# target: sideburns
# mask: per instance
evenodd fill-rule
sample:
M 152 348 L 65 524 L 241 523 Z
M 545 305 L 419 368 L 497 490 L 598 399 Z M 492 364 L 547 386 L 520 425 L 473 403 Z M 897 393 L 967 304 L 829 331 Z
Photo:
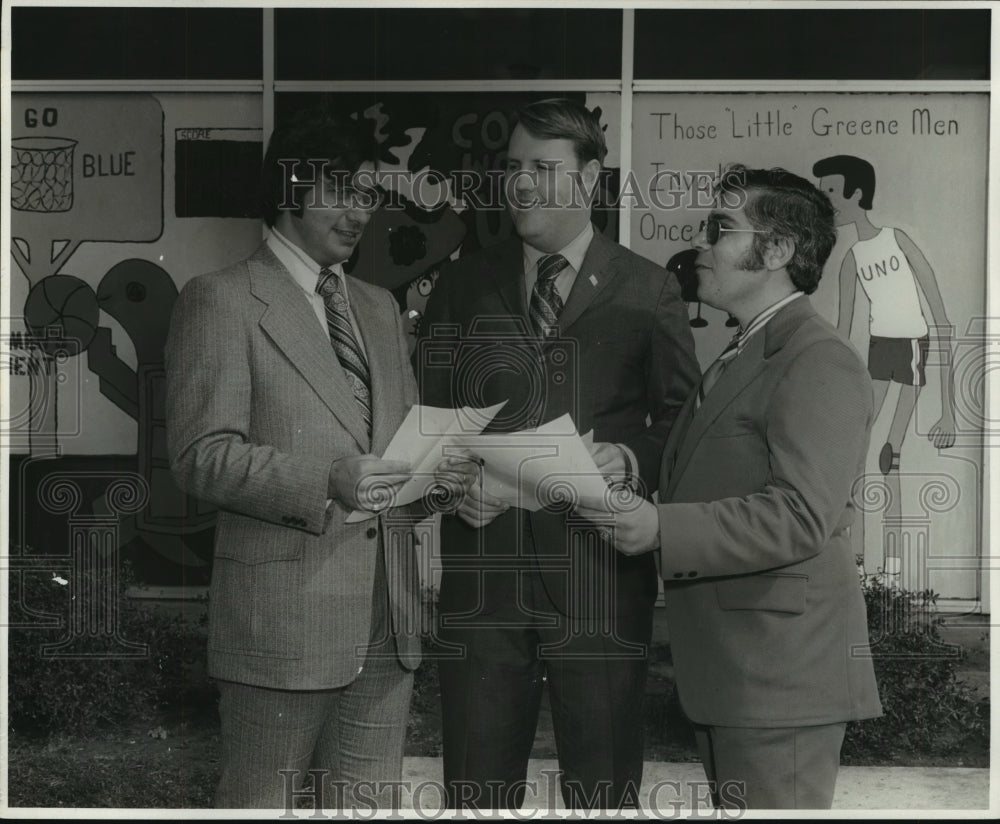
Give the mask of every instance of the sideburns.
M 735 264 L 735 268 L 742 271 L 758 271 L 764 267 L 764 254 L 766 247 L 766 241 L 767 235 L 755 234 L 750 247 L 739 261 Z

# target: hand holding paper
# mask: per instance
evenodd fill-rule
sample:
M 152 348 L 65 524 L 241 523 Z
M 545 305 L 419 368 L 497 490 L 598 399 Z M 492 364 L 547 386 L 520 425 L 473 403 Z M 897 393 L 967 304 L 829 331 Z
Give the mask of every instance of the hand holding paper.
M 460 459 L 468 453 L 459 443 L 460 438 L 478 435 L 492 420 L 505 404 L 501 403 L 491 407 L 479 409 L 468 407 L 448 409 L 417 405 L 411 408 L 387 448 L 383 457 L 384 461 L 401 461 L 411 467 L 410 477 L 395 489 L 391 507 L 403 506 L 433 493 L 441 480 L 438 473 L 456 470 L 458 465 L 441 466 L 444 458 Z M 358 508 L 347 517 L 347 523 L 356 523 L 373 517 L 378 513 Z M 445 487 L 457 494 L 457 487 L 446 482 Z
M 473 486 L 478 486 L 481 477 L 479 461 L 470 455 L 455 455 L 457 456 L 442 458 L 434 472 L 434 484 L 428 492 L 431 505 L 435 511 L 450 512 L 460 508 Z
M 625 462 L 622 450 L 618 445 L 604 442 L 601 443 L 592 443 L 589 448 L 589 452 L 600 472 L 607 478 L 619 478 L 625 475 Z
M 357 510 L 366 510 L 372 515 L 391 504 L 394 495 L 410 478 L 408 462 L 379 459 L 373 455 L 344 457 L 333 462 L 328 479 L 328 495 L 338 500 L 347 507 Z
M 414 405 L 385 451 L 384 461 L 403 461 L 412 468 L 410 477 L 395 487 L 391 506 L 402 506 L 427 496 L 454 497 L 460 516 L 476 529 L 486 525 L 512 505 L 535 512 L 544 507 L 568 509 L 577 504 L 602 512 L 608 509 L 609 488 L 590 451 L 594 448 L 592 432 L 580 438 L 569 413 L 536 429 L 512 433 L 481 433 L 505 404 L 484 408 L 443 409 Z M 349 523 L 359 522 L 378 514 L 372 511 L 354 511 L 346 518 Z M 481 475 L 473 480 L 469 457 L 480 460 Z M 617 446 L 605 445 L 619 453 Z
M 483 489 L 485 493 L 509 505 L 535 511 L 545 506 L 567 507 L 577 502 L 598 509 L 606 508 L 607 484 L 592 458 L 583 439 L 579 436 L 569 413 L 536 429 L 507 434 L 488 434 L 464 441 L 463 446 L 484 461 Z
M 625 555 L 640 555 L 660 547 L 659 514 L 656 506 L 648 501 L 633 495 L 630 499 L 623 499 L 610 519 L 607 509 L 603 510 L 580 506 L 576 508 L 577 514 L 599 524 L 608 539 L 613 536 L 616 548 Z M 626 497 L 631 493 L 625 491 Z
M 479 465 L 480 472 L 475 483 L 470 486 L 458 510 L 458 515 L 468 524 L 474 528 L 481 528 L 487 525 L 510 508 L 509 504 L 495 497 L 484 490 L 482 469 Z

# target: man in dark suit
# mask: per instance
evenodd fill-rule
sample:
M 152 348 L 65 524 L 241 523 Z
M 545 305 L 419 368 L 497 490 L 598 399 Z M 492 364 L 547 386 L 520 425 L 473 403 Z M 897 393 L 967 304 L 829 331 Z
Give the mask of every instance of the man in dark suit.
M 882 714 L 868 644 L 866 613 L 848 531 L 855 517 L 851 488 L 864 472 L 873 408 L 872 386 L 863 363 L 849 343 L 818 315 L 805 295 L 814 292 L 835 239 L 834 212 L 826 196 L 807 181 L 780 169 L 750 170 L 736 166 L 722 177 L 717 204 L 695 239 L 699 299 L 738 318 L 740 330 L 688 400 L 663 453 L 658 507 L 647 501 L 616 517 L 613 528 L 619 549 L 633 559 L 658 554 L 664 583 L 670 641 L 681 705 L 694 724 L 706 775 L 716 783 L 716 804 L 754 808 L 829 808 L 832 802 L 846 722 Z M 579 510 L 588 517 L 604 518 L 601 512 Z
M 551 99 L 524 107 L 510 138 L 506 171 L 507 206 L 519 237 L 462 258 L 443 273 L 427 305 L 423 337 L 414 353 L 422 401 L 435 406 L 484 405 L 507 401 L 488 431 L 531 429 L 569 412 L 580 433 L 594 430 L 594 459 L 605 476 L 627 484 L 654 484 L 665 438 L 697 374 L 687 314 L 676 284 L 664 270 L 597 233 L 590 221 L 590 198 L 597 186 L 606 149 L 599 121 L 580 103 Z M 544 685 L 547 681 L 566 804 L 575 807 L 616 807 L 636 796 L 642 773 L 642 705 L 656 586 L 652 557 L 620 558 L 589 524 L 565 512 L 509 507 L 473 485 L 455 516 L 444 516 L 441 527 L 440 638 L 446 645 L 439 663 L 443 713 L 444 776 L 452 807 L 518 808 L 524 799 L 524 781 Z
M 226 269 L 190 280 L 176 302 L 166 348 L 168 451 L 180 487 L 219 506 L 209 607 L 209 672 L 219 683 L 223 757 L 217 807 L 288 807 L 306 769 L 319 769 L 318 782 L 399 781 L 413 669 L 420 661 L 417 570 L 410 527 L 385 509 L 386 496 L 406 478 L 407 465 L 378 459 L 417 396 L 396 302 L 388 291 L 344 275 L 342 263 L 351 255 L 377 202 L 373 189 L 357 187 L 364 145 L 351 121 L 305 112 L 274 132 L 264 163 L 265 218 L 271 233 L 253 256 Z M 345 524 L 345 515 L 357 508 L 379 513 L 377 520 Z M 458 484 L 444 470 L 441 481 Z

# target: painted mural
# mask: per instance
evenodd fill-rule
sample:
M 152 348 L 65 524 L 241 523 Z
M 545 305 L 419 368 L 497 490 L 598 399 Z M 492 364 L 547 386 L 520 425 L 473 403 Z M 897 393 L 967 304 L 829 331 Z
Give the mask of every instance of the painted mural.
M 178 596 L 203 591 L 210 575 L 215 511 L 177 488 L 166 465 L 163 348 L 173 302 L 187 279 L 246 256 L 262 238 L 256 186 L 263 147 L 259 99 L 249 95 L 18 95 L 13 105 L 12 224 L 14 274 L 9 365 L 13 414 L 7 428 L 12 450 L 12 553 L 21 572 L 45 568 L 68 574 L 76 563 L 96 563 L 94 554 L 72 561 L 71 537 L 92 522 L 104 530 L 100 544 L 131 563 L 140 581 L 154 591 Z M 442 266 L 451 258 L 508 236 L 513 228 L 497 197 L 514 108 L 526 97 L 512 94 L 380 95 L 279 95 L 278 119 L 299 107 L 324 104 L 367 123 L 378 146 L 385 200 L 345 269 L 394 293 L 414 344 L 424 307 Z M 592 106 L 606 122 L 617 123 L 617 97 L 601 94 Z M 617 235 L 616 211 L 602 207 L 594 212 L 599 226 L 611 236 Z M 66 490 L 71 507 L 49 500 L 51 489 Z M 124 479 L 131 490 L 126 507 L 118 481 Z M 605 181 L 609 192 L 616 186 L 617 169 Z M 616 129 L 608 140 L 617 155 Z
M 853 229 L 853 242 L 842 261 L 838 279 L 839 301 L 836 326 L 848 338 L 855 318 L 856 289 L 860 283 L 869 308 L 867 365 L 875 386 L 876 416 L 891 408 L 891 421 L 886 440 L 877 449 L 879 470 L 886 480 L 887 497 L 884 512 L 885 564 L 889 574 L 899 574 L 904 549 L 902 530 L 902 491 L 900 473 L 902 445 L 912 427 L 918 396 L 927 382 L 928 360 L 936 364 L 941 414 L 925 435 L 938 450 L 954 446 L 956 426 L 953 379 L 952 326 L 948 319 L 938 280 L 925 254 L 903 229 L 877 225 L 869 218 L 876 191 L 876 171 L 870 162 L 852 155 L 836 155 L 818 160 L 811 171 L 835 207 L 839 230 Z M 864 521 L 855 532 L 858 547 L 864 548 Z M 886 404 L 890 389 L 895 389 L 895 405 Z M 931 358 L 932 337 L 936 357 Z
M 910 558 L 910 587 L 923 585 L 971 605 L 981 596 L 984 382 L 989 352 L 985 321 L 986 98 L 981 95 L 808 94 L 639 94 L 634 101 L 632 167 L 620 170 L 617 94 L 578 94 L 605 124 L 610 153 L 594 220 L 600 230 L 616 238 L 624 202 L 630 207 L 630 246 L 677 276 L 689 306 L 700 359 L 707 365 L 730 338 L 736 321 L 698 303 L 690 244 L 705 209 L 712 179 L 727 161 L 788 168 L 828 188 L 840 212 L 839 239 L 813 303 L 849 335 L 878 381 L 880 410 L 868 470 L 856 489 L 863 520 L 853 535 L 865 569 L 892 572 Z M 259 95 L 217 94 L 17 94 L 12 106 L 12 314 L 7 352 L 11 413 L 4 425 L 11 452 L 11 546 L 26 557 L 68 557 L 69 532 L 90 517 L 114 523 L 116 548 L 148 586 L 183 593 L 205 587 L 210 573 L 214 511 L 176 489 L 165 462 L 162 348 L 173 299 L 189 278 L 246 256 L 259 244 L 262 232 L 255 189 L 264 139 Z M 386 197 L 347 269 L 393 292 L 413 335 L 441 267 L 451 258 L 506 238 L 513 228 L 497 196 L 514 110 L 528 95 L 488 93 L 278 94 L 276 119 L 304 106 L 324 105 L 368 123 L 379 148 L 378 164 Z M 40 497 L 56 472 L 68 473 L 74 506 L 70 511 Z M 110 499 L 114 478 L 129 478 L 135 500 Z
M 992 343 L 986 332 L 985 224 L 988 99 L 979 94 L 663 94 L 637 94 L 634 107 L 633 166 L 625 188 L 634 193 L 631 226 L 631 248 L 675 271 L 689 301 L 699 358 L 706 367 L 732 336 L 732 318 L 698 303 L 689 245 L 710 205 L 710 181 L 727 162 L 787 169 L 823 187 L 837 208 L 838 238 L 817 291 L 810 298 L 819 312 L 851 339 L 873 376 L 878 410 L 866 473 L 855 486 L 855 503 L 860 513 L 851 535 L 863 569 L 915 590 L 932 589 L 955 609 L 982 608 L 983 522 L 987 514 L 983 497 L 984 396 Z

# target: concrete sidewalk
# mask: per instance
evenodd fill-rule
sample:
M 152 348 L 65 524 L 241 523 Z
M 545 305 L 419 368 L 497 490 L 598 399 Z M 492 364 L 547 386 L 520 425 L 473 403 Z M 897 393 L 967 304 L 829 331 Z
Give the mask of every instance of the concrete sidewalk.
M 856 810 L 879 811 L 904 810 L 936 811 L 951 810 L 987 810 L 989 806 L 989 769 L 963 768 L 870 767 L 841 767 L 833 807 L 833 811 Z M 664 817 L 676 816 L 682 810 L 711 811 L 701 765 L 697 763 L 646 762 L 639 802 L 652 814 Z M 442 802 L 438 788 L 442 779 L 440 758 L 409 757 L 404 760 L 403 778 L 416 798 L 419 809 L 430 812 L 441 808 Z M 557 762 L 553 759 L 532 759 L 529 765 L 528 787 L 524 809 L 545 810 L 564 810 L 556 780 Z M 409 801 L 404 797 L 402 807 L 412 807 L 412 796 Z M 416 790 L 424 782 L 430 782 L 424 789 Z

